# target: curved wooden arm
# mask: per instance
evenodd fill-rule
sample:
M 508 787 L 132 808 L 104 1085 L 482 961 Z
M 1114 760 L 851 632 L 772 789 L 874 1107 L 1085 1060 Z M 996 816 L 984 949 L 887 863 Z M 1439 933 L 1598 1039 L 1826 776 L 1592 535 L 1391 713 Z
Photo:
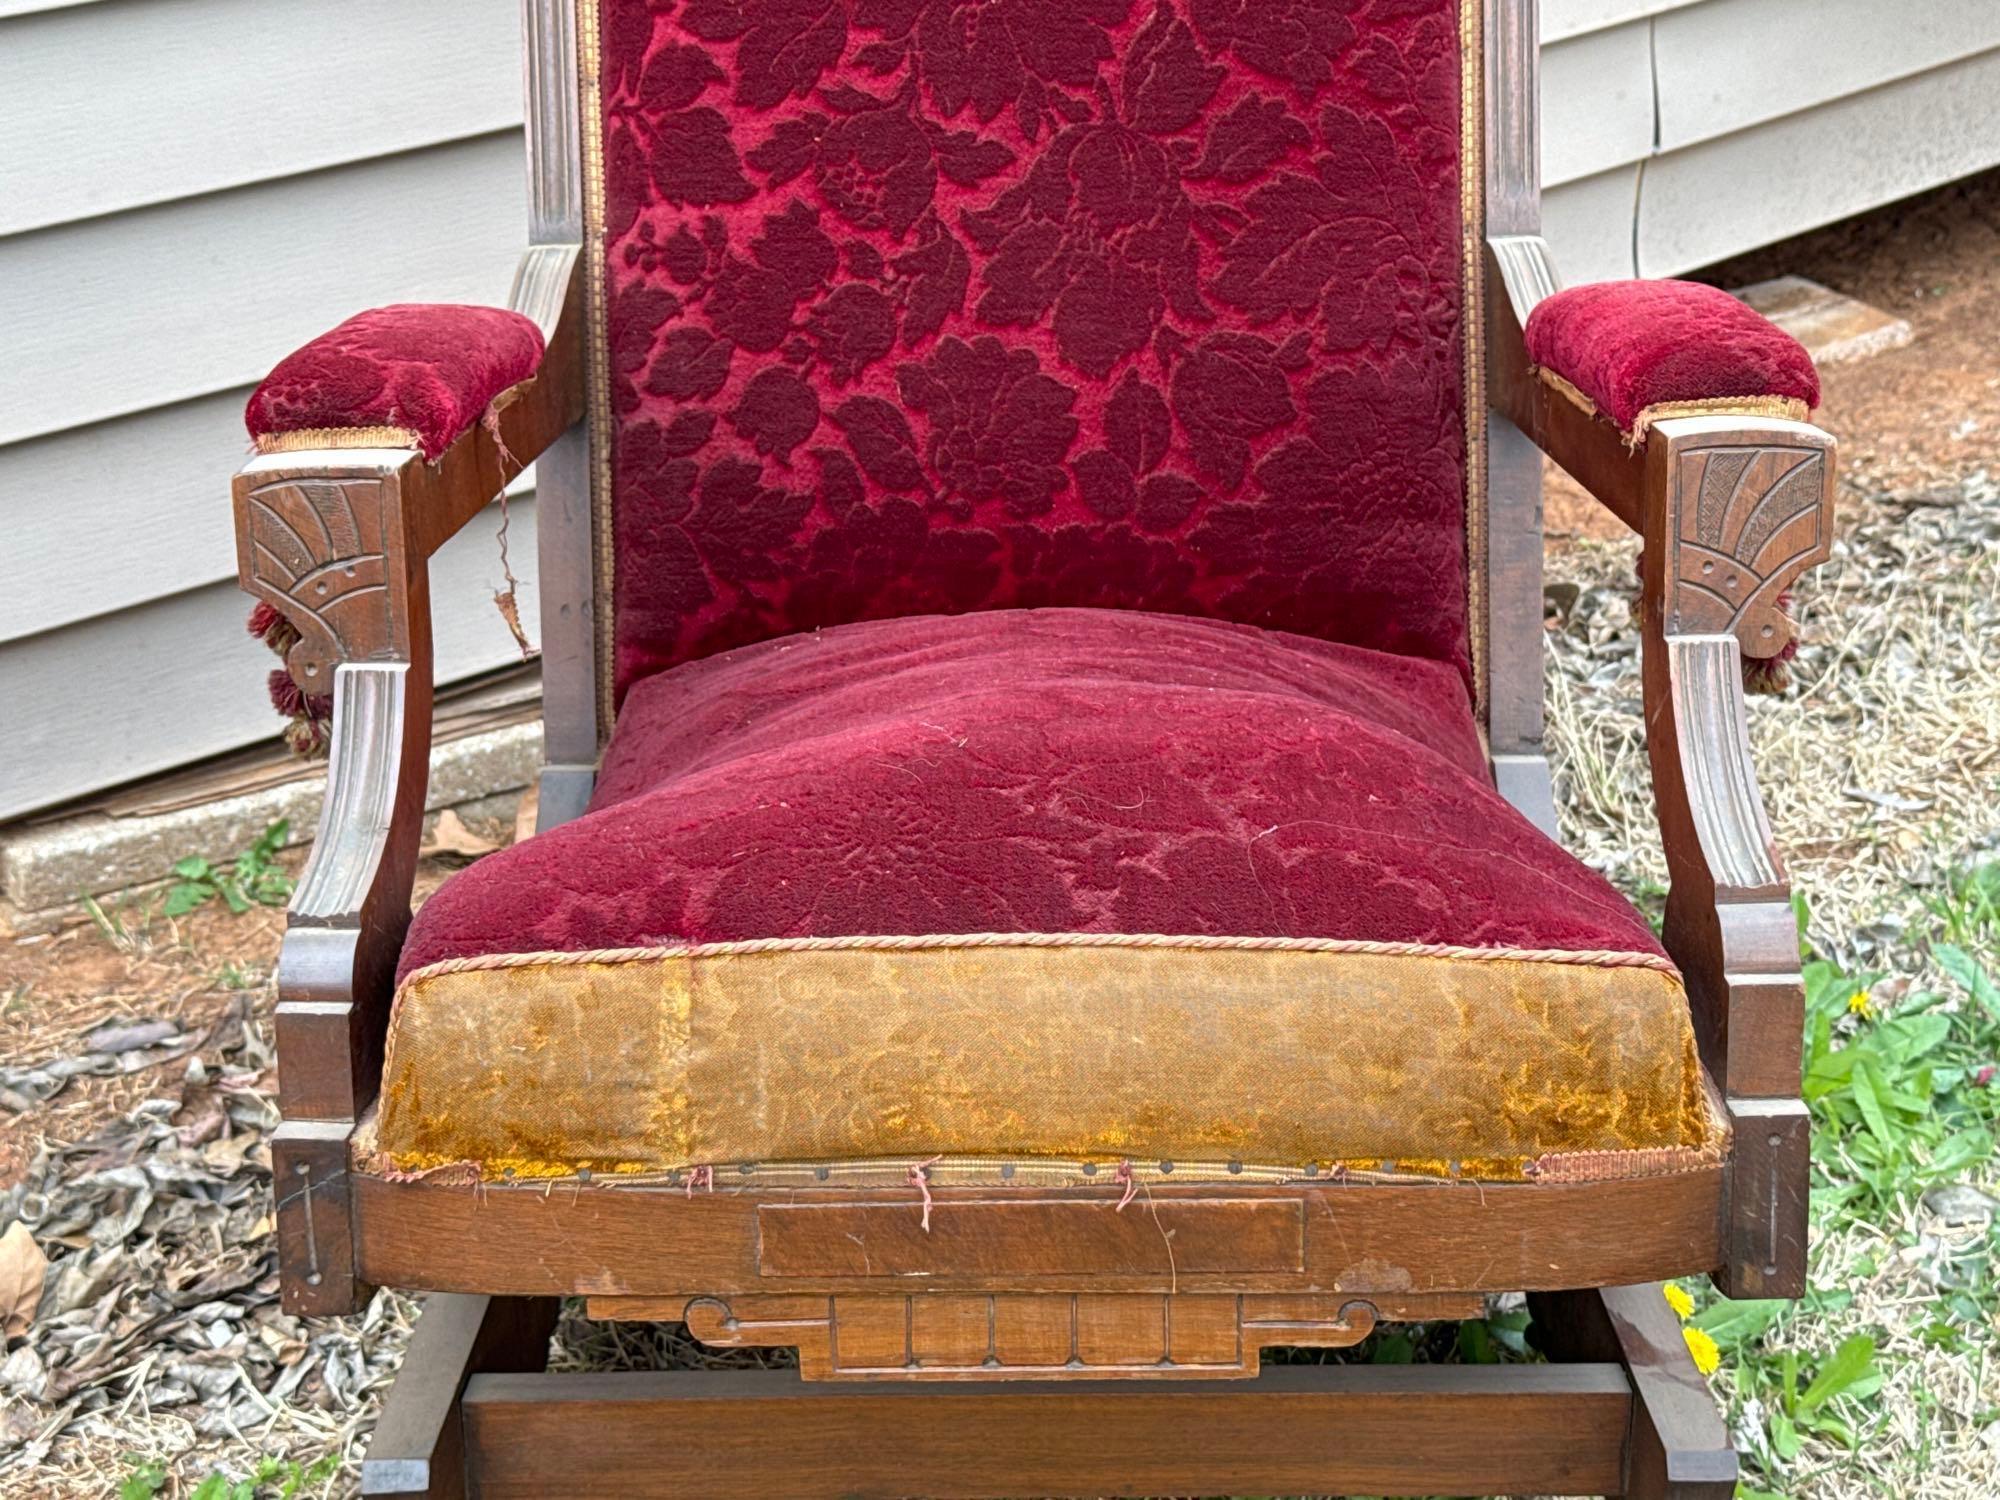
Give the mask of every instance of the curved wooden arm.
M 432 464 L 410 450 L 338 449 L 270 455 L 249 461 L 234 480 L 240 584 L 279 611 L 300 633 L 286 664 L 303 690 L 333 696 L 328 786 L 314 845 L 290 905 L 278 970 L 281 1127 L 274 1148 L 284 1300 L 295 1314 L 348 1311 L 356 1298 L 345 1178 L 349 1135 L 378 1090 L 396 963 L 407 924 L 427 789 L 433 683 L 429 561 L 441 544 L 481 511 L 522 468 L 565 434 L 583 414 L 582 298 L 576 246 L 537 246 L 522 261 L 512 301 L 543 324 L 548 347 L 538 374 L 496 400 L 492 421 L 470 429 Z

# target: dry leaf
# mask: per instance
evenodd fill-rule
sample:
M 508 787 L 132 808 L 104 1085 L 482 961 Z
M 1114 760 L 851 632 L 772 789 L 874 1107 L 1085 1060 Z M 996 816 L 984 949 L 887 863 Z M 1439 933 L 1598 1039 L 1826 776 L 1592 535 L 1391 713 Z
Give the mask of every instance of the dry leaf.
M 539 798 L 538 785 L 531 784 L 523 793 L 516 816 L 513 833 L 513 841 L 518 844 L 524 842 L 534 834 L 538 818 Z
M 500 845 L 475 833 L 466 826 L 455 810 L 447 809 L 439 813 L 432 837 L 423 844 L 420 851 L 425 857 L 444 856 L 472 860 L 494 852 Z
M 25 1334 L 33 1320 L 41 1298 L 48 1265 L 47 1259 L 23 1223 L 15 1221 L 0 1238 L 0 1329 L 8 1339 Z
M 532 659 L 532 649 L 521 622 L 515 587 L 511 583 L 506 590 L 494 592 L 494 603 L 513 637 L 524 661 Z

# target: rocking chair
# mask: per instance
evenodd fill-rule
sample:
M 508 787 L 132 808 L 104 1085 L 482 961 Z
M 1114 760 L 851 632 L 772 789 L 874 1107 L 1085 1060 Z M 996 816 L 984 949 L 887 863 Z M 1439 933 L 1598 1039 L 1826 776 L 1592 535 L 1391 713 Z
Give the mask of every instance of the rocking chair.
M 281 953 L 277 1215 L 287 1310 L 337 1315 L 382 1284 L 431 1294 L 362 1468 L 368 1495 L 1056 1496 L 1255 1493 L 1730 1495 L 1736 1457 L 1656 1282 L 1706 1273 L 1730 1296 L 1796 1297 L 1804 1282 L 1807 1115 L 1798 1097 L 1801 1000 L 1792 912 L 1748 757 L 1743 684 L 1790 653 L 1784 590 L 1830 551 L 1834 444 L 1805 420 L 1818 386 L 1800 346 L 1720 291 L 1673 281 L 1559 289 L 1539 228 L 1534 0 L 525 0 L 531 240 L 506 310 L 404 305 L 360 316 L 282 362 L 250 403 L 258 452 L 234 481 L 242 584 L 277 616 L 299 711 L 331 700 L 329 795 Z M 1643 537 L 1645 720 L 1671 885 L 1663 937 L 1558 843 L 1543 740 L 1540 451 Z M 433 703 L 427 559 L 530 462 L 536 464 L 546 745 L 537 834 L 456 874 L 411 918 Z M 1265 1349 L 1353 1345 L 1385 1322 L 1478 1317 L 1491 1295 L 1525 1290 L 1548 1362 L 1477 1367 L 1261 1362 Z M 597 1318 L 680 1322 L 708 1345 L 796 1349 L 796 1369 L 550 1375 L 542 1369 L 563 1297 Z

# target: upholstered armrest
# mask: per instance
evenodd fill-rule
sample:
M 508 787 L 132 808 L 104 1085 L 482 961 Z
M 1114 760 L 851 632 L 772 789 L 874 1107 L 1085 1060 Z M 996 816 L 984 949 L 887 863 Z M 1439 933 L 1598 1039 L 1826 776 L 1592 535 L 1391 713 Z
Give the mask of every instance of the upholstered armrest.
M 583 414 L 582 308 L 573 250 L 526 261 L 517 291 L 541 316 L 502 309 L 410 304 L 363 313 L 284 359 L 252 396 L 245 417 L 260 453 L 238 473 L 234 484 L 240 584 L 288 623 L 286 663 L 302 693 L 327 693 L 341 663 L 412 659 L 416 629 L 427 629 L 426 563 L 431 555 Z
M 1641 439 L 1652 422 L 1669 416 L 1731 414 L 1804 420 L 1819 401 L 1818 375 L 1807 352 L 1797 341 L 1742 302 L 1719 289 L 1692 282 L 1623 280 L 1567 288 L 1538 302 L 1523 328 L 1526 351 L 1538 377 L 1565 397 L 1606 418 L 1630 438 Z
M 531 318 L 509 309 L 439 304 L 398 304 L 358 314 L 283 359 L 254 391 L 246 410 L 246 426 L 261 453 L 361 446 L 418 448 L 433 461 L 478 421 L 498 396 L 537 373 L 545 351 L 544 334 Z

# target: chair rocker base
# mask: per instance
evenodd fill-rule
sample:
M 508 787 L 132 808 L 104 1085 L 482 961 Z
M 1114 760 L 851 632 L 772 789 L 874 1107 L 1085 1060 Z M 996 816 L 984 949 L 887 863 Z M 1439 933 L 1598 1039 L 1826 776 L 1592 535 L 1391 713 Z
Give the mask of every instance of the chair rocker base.
M 1656 1285 L 1536 1295 L 1535 1321 L 1551 1364 L 1495 1366 L 1275 1365 L 1251 1380 L 830 1384 L 803 1382 L 794 1371 L 541 1374 L 558 1304 L 552 1299 L 432 1294 L 363 1464 L 362 1494 L 439 1497 L 726 1496 L 759 1491 L 798 1497 L 986 1497 L 1278 1493 L 1410 1495 L 1604 1495 L 1646 1500 L 1725 1500 L 1734 1493 L 1736 1460 L 1727 1432 Z

